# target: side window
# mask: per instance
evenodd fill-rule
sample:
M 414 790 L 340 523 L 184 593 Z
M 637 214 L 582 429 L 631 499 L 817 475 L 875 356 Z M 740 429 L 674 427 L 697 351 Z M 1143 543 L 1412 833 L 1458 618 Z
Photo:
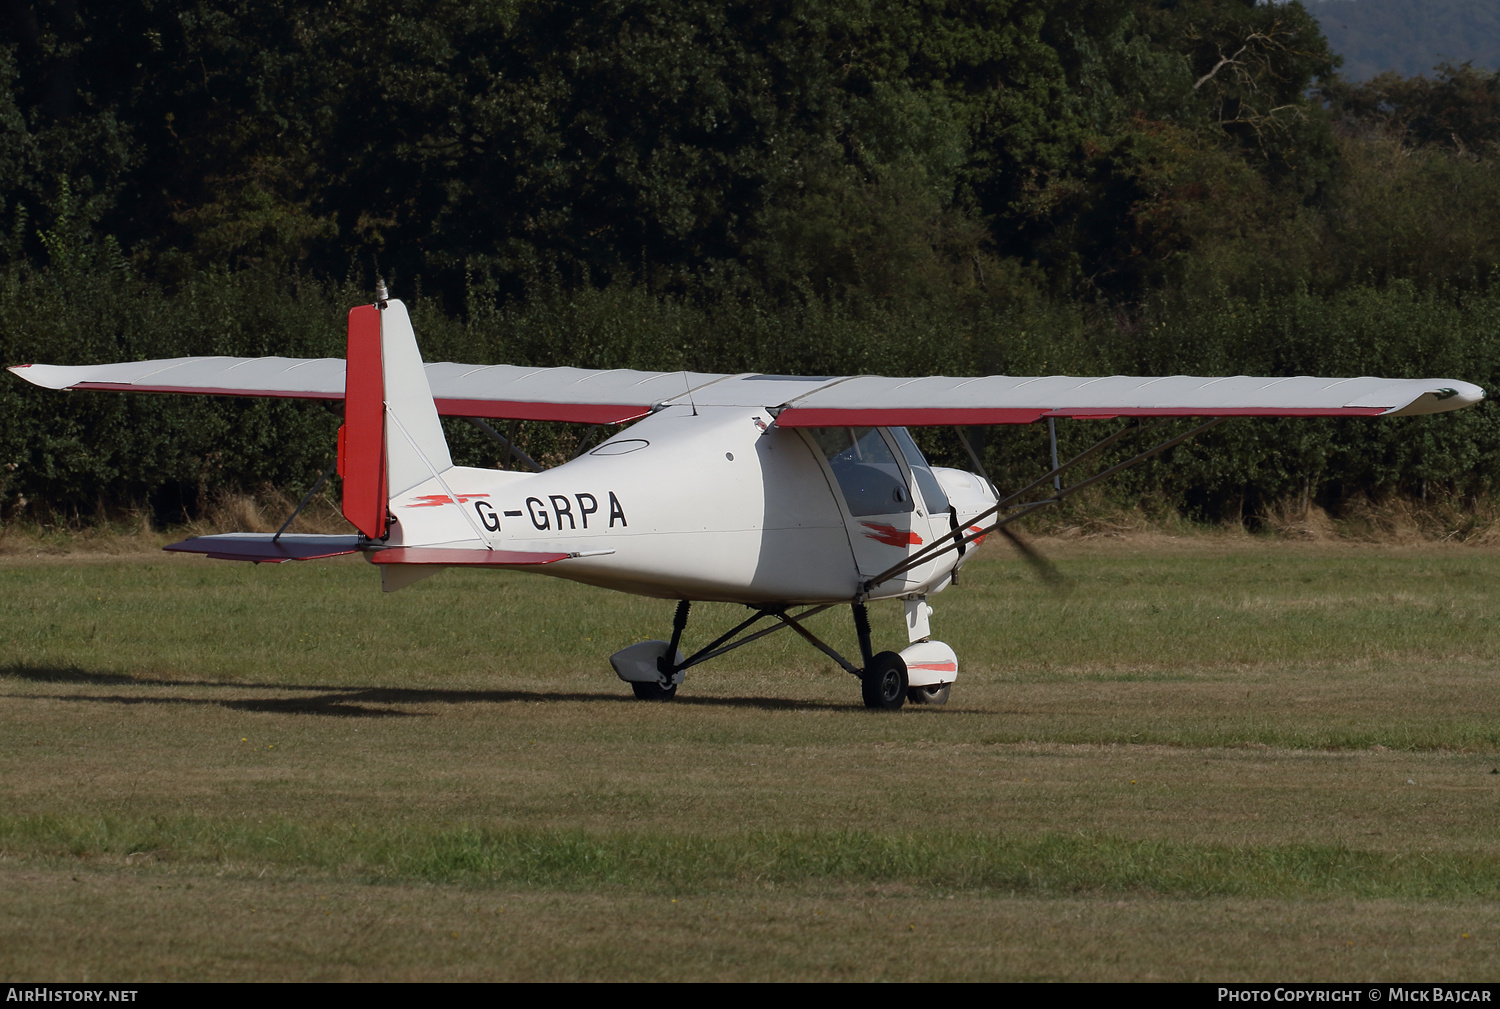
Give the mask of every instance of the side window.
M 811 428 L 809 433 L 826 458 L 843 494 L 851 516 L 882 515 L 912 511 L 914 506 L 897 461 L 890 447 L 876 428 Z
M 940 484 L 908 430 L 903 427 L 889 429 L 905 458 L 930 514 L 940 515 L 949 511 L 950 503 Z

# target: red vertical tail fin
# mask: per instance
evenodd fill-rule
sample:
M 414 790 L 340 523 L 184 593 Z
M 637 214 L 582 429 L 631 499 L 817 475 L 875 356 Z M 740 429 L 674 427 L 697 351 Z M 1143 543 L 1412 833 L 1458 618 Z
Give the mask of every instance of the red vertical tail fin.
M 339 473 L 343 479 L 343 515 L 371 540 L 383 537 L 387 530 L 388 490 L 385 435 L 385 398 L 380 310 L 375 305 L 362 305 L 351 310 L 348 318 L 345 403 L 345 423 L 339 434 Z

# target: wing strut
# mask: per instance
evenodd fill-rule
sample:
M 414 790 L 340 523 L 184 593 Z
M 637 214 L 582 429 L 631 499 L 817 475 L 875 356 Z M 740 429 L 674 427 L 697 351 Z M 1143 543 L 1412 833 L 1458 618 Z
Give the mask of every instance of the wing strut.
M 986 469 L 980 457 L 966 435 L 962 426 L 956 424 L 953 429 L 963 447 L 976 468 L 975 472 L 982 477 L 994 492 L 995 486 Z M 985 442 L 981 441 L 981 450 Z
M 334 459 L 302 499 L 290 515 L 272 538 L 272 543 L 277 543 L 296 518 L 334 473 L 338 465 L 338 459 L 336 455 Z
M 497 430 L 480 418 L 474 417 L 466 417 L 468 422 L 496 442 L 508 452 L 507 458 L 513 457 L 518 459 L 534 472 L 543 472 L 543 467 L 517 445 L 512 438 L 508 438 L 500 434 Z M 514 425 L 512 425 L 512 434 L 514 434 Z
M 1169 420 L 1161 420 L 1149 425 L 1135 424 L 1129 425 L 1113 434 L 1009 496 L 971 521 L 970 527 L 1009 508 L 1016 510 L 988 526 L 967 534 L 956 533 L 941 538 L 897 564 L 861 583 L 861 595 L 866 594 L 875 587 L 938 556 L 959 549 L 996 530 L 1006 534 L 1005 526 L 1047 505 L 1054 504 L 1103 479 L 1146 460 L 1174 446 L 1223 422 L 1227 417 L 1215 417 L 1105 470 L 1070 486 L 1056 490 L 1052 496 L 1028 503 L 1011 504 L 1035 488 L 1060 477 L 1061 473 L 1131 433 L 1141 434 L 1156 430 Z

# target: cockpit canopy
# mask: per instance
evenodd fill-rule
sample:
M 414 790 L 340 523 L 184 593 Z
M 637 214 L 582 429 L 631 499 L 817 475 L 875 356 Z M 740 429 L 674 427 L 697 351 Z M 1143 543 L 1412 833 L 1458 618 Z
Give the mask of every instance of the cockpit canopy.
M 850 514 L 854 516 L 887 515 L 912 511 L 914 504 L 905 473 L 897 458 L 898 452 L 914 479 L 928 514 L 947 512 L 949 505 L 947 496 L 906 428 L 844 427 L 807 428 L 814 442 L 824 454 L 844 496 Z

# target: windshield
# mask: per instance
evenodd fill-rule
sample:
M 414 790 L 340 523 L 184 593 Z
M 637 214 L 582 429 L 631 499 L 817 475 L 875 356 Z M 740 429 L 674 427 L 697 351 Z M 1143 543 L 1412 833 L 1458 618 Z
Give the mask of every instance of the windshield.
M 906 460 L 930 514 L 939 514 L 947 512 L 951 506 L 947 496 L 914 440 L 905 427 L 889 428 Z
M 809 428 L 810 435 L 824 454 L 845 498 L 850 514 L 855 516 L 880 515 L 912 511 L 913 503 L 894 453 L 877 428 Z

